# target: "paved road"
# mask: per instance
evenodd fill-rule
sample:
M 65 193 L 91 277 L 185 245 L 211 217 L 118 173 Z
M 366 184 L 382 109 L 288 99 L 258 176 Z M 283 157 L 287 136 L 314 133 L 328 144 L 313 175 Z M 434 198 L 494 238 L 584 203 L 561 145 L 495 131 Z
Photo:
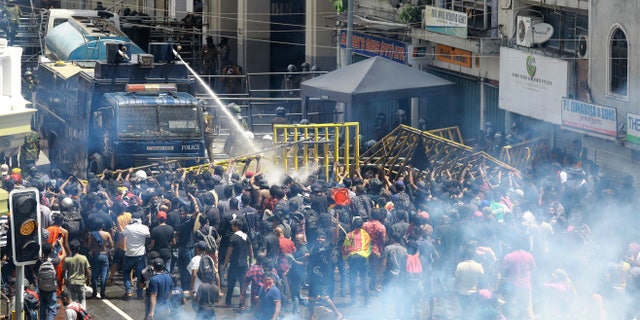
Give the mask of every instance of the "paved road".
M 107 288 L 108 299 L 87 299 L 87 308 L 96 320 L 114 320 L 118 319 L 129 320 L 144 320 L 144 301 L 132 299 L 127 301 L 121 298 L 124 292 L 124 288 L 121 277 L 116 277 L 115 283 Z M 353 306 L 349 303 L 349 298 L 337 297 L 335 303 L 346 319 L 411 319 L 411 317 L 390 314 L 392 304 L 389 297 L 384 297 L 381 293 L 371 292 L 372 296 L 370 304 L 364 307 L 361 302 Z M 221 305 L 217 310 L 218 319 L 231 319 L 235 320 L 252 319 L 249 312 L 241 312 L 233 308 L 227 308 Z M 440 300 L 434 308 L 434 319 L 456 319 L 456 312 L 451 313 L 450 301 Z M 195 316 L 189 299 L 181 315 L 171 320 L 193 320 Z M 301 314 L 295 315 L 285 310 L 282 319 L 308 319 L 308 308 L 301 306 Z M 316 319 L 320 320 L 336 318 L 334 313 L 323 307 L 318 307 Z M 427 308 L 425 303 L 425 308 L 421 309 L 414 319 L 426 319 Z M 61 307 L 56 320 L 65 320 Z M 237 305 L 238 297 L 233 297 L 233 304 Z M 406 297 L 393 297 L 399 300 L 406 299 Z

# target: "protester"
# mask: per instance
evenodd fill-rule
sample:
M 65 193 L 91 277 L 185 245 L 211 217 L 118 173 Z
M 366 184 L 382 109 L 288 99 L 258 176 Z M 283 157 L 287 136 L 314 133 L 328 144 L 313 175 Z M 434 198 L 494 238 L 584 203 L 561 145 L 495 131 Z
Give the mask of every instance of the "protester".
M 70 255 L 64 259 L 63 266 L 63 272 L 66 276 L 66 280 L 65 285 L 73 300 L 80 303 L 86 311 L 86 299 L 85 286 L 91 285 L 91 267 L 87 258 L 80 253 L 81 245 L 78 240 L 72 240 L 70 244 Z
M 123 272 L 125 288 L 125 293 L 124 298 L 129 299 L 132 295 L 132 290 L 131 271 L 135 268 L 135 273 L 139 282 L 142 278 L 142 271 L 146 265 L 146 261 L 145 257 L 146 249 L 145 250 L 146 239 L 151 236 L 148 227 L 142 223 L 142 216 L 137 214 L 133 216 L 129 224 L 124 229 L 122 234 L 125 238 L 126 243 L 125 260 L 124 258 Z M 143 300 L 142 287 L 138 285 L 136 289 L 136 299 Z
M 163 258 L 155 258 L 152 262 L 154 273 L 149 282 L 148 290 L 150 293 L 150 310 L 147 319 L 154 320 L 166 320 L 171 319 L 170 308 L 170 301 L 172 284 L 173 282 L 170 275 L 164 270 L 165 264 Z
M 248 235 L 242 231 L 243 225 L 242 221 L 235 219 L 231 223 L 233 234 L 230 240 L 230 244 L 226 254 L 223 266 L 227 271 L 227 292 L 225 298 L 225 303 L 228 307 L 232 305 L 232 300 L 233 292 L 236 282 L 238 282 L 240 289 L 244 283 L 244 278 L 248 268 L 248 262 L 253 260 L 253 252 L 252 247 L 249 242 Z M 245 305 L 239 305 L 240 309 Z
M 349 268 L 349 290 L 351 299 L 350 302 L 352 305 L 356 305 L 357 291 L 361 291 L 363 297 L 365 306 L 369 303 L 369 297 L 367 277 L 368 267 L 368 259 L 371 253 L 371 246 L 369 234 L 362 228 L 364 222 L 360 216 L 355 216 L 352 222 L 352 230 L 346 237 L 342 247 L 342 254 L 347 261 Z M 360 279 L 360 290 L 357 289 L 356 284 L 358 276 Z
M 639 218 L 633 214 L 635 189 L 631 178 L 612 178 L 598 172 L 595 163 L 583 162 L 580 172 L 569 155 L 553 149 L 554 159 L 537 162 L 530 172 L 506 174 L 470 168 L 460 176 L 436 166 L 421 170 L 408 166 L 396 173 L 385 167 L 364 168 L 361 177 L 354 172 L 310 172 L 308 177 L 284 176 L 267 181 L 264 172 L 233 173 L 233 166 L 176 170 L 165 167 L 146 171 L 148 178 L 137 177 L 134 169 L 107 173 L 86 183 L 86 195 L 81 184 L 70 179 L 63 192 L 79 197 L 70 204 L 83 215 L 88 227 L 78 231 L 78 237 L 87 240 L 80 249 L 112 258 L 110 280 L 124 257 L 127 271 L 142 261 L 147 248 L 159 251 L 171 276 L 183 275 L 179 281 L 173 281 L 174 315 L 182 308 L 181 294 L 188 290 L 198 300 L 202 287 L 191 285 L 193 250 L 210 226 L 223 235 L 220 252 L 228 282 L 215 280 L 210 298 L 226 286 L 225 303 L 232 305 L 235 283 L 240 282 L 242 297 L 250 279 L 253 300 L 236 302 L 243 309 L 263 303 L 256 300 L 265 282 L 260 275 L 276 270 L 275 282 L 288 280 L 293 310 L 282 309 L 279 315 L 304 314 L 305 294 L 309 296 L 309 314 L 319 317 L 322 312 L 332 312 L 334 317 L 358 313 L 367 318 L 383 317 L 377 302 L 393 305 L 399 317 L 411 317 L 428 308 L 434 319 L 457 293 L 463 303 L 463 314 L 504 314 L 507 318 L 568 317 L 597 320 L 605 315 L 621 319 L 625 313 L 638 314 L 631 298 L 636 297 L 640 246 L 634 230 Z M 52 172 L 50 181 L 44 187 L 42 204 L 52 211 L 47 242 L 52 244 L 51 258 L 67 252 L 69 236 L 59 211 L 69 212 L 64 195 L 58 192 L 66 177 Z M 104 211 L 109 223 L 115 221 L 114 250 L 98 245 L 96 221 L 108 222 L 99 211 Z M 7 165 L 3 181 L 6 187 L 27 186 L 41 178 L 17 174 Z M 351 307 L 339 311 L 331 299 L 348 293 L 352 302 L 363 298 L 371 308 Z M 418 280 L 410 279 L 405 256 L 418 254 L 423 274 Z M 348 187 L 351 205 L 336 205 L 331 190 Z M 93 263 L 94 293 L 104 298 L 103 275 Z M 367 263 L 373 268 L 379 251 L 383 273 L 367 273 Z M 3 287 L 12 281 L 10 261 L 3 269 Z M 149 244 L 146 235 L 137 239 L 131 235 L 136 228 L 151 230 Z M 364 204 L 362 194 L 371 198 L 371 211 Z M 128 271 L 122 272 L 130 288 L 133 284 Z M 281 307 L 287 291 L 279 289 Z M 254 248 L 257 261 L 248 268 Z M 337 267 L 342 280 L 333 279 Z M 296 251 L 291 248 L 290 238 L 294 240 Z
M 57 313 L 58 305 L 56 297 L 57 285 L 56 267 L 60 264 L 66 255 L 63 248 L 62 251 L 62 255 L 58 255 L 52 256 L 53 252 L 53 246 L 46 242 L 42 244 L 43 257 L 38 267 L 38 285 L 40 302 L 39 313 L 39 318 L 43 320 L 54 320 Z M 63 242 L 60 238 L 57 242 Z
M 264 283 L 259 293 L 258 304 L 254 312 L 254 319 L 259 320 L 271 320 L 278 319 L 281 310 L 281 293 L 275 284 L 276 280 L 276 276 L 271 273 L 264 273 Z
M 114 247 L 114 244 L 110 233 L 104 230 L 104 224 L 101 218 L 95 220 L 89 239 L 89 246 L 91 259 L 92 279 L 92 285 L 93 293 L 91 298 L 99 298 L 106 299 L 106 288 L 107 276 L 109 269 L 109 258 L 108 251 Z M 98 293 L 98 283 L 100 286 L 100 290 Z
M 86 311 L 80 303 L 72 299 L 72 294 L 68 291 L 62 291 L 60 299 L 65 309 L 66 320 L 73 320 L 84 319 L 84 315 L 88 313 Z

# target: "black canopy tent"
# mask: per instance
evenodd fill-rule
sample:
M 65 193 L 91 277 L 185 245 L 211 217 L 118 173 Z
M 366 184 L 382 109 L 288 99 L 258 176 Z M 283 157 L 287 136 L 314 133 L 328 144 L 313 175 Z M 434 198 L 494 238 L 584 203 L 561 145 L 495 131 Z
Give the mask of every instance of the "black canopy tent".
M 355 106 L 360 103 L 375 101 L 401 99 L 451 94 L 455 86 L 454 83 L 423 71 L 377 56 L 357 63 L 352 64 L 328 73 L 308 80 L 301 83 L 301 92 L 304 116 L 306 116 L 306 108 L 310 98 L 318 98 L 322 100 L 341 102 L 346 104 L 345 121 L 354 121 L 358 119 L 351 119 L 351 107 Z

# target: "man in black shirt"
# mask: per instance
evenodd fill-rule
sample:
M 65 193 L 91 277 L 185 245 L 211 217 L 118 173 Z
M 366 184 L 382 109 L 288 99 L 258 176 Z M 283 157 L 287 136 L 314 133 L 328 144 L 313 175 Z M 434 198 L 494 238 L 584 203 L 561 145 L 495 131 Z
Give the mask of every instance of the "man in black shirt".
M 167 216 L 166 212 L 160 210 L 157 215 L 157 219 L 159 224 L 151 230 L 151 241 L 149 245 L 149 251 L 157 251 L 160 255 L 164 262 L 165 270 L 171 270 L 171 247 L 175 244 L 174 229 L 172 226 L 166 224 Z
M 236 219 L 231 222 L 233 234 L 230 239 L 229 246 L 227 250 L 223 266 L 228 270 L 227 275 L 227 293 L 225 297 L 225 301 L 226 305 L 231 305 L 231 301 L 235 285 L 237 280 L 241 288 L 248 268 L 248 261 L 253 260 L 253 251 L 249 241 L 248 235 L 242 231 L 243 227 L 243 221 Z
M 323 213 L 328 212 L 328 201 L 326 195 L 324 194 L 322 185 L 319 183 L 313 183 L 311 186 L 311 194 L 309 197 L 310 204 L 312 209 L 313 209 L 320 214 Z
M 190 213 L 188 215 L 188 207 L 184 205 L 179 206 L 180 223 L 175 227 L 178 236 L 177 241 L 177 247 L 179 248 L 177 266 L 178 264 L 180 275 L 181 285 L 184 291 L 191 289 L 189 288 L 191 277 L 191 273 L 188 269 L 188 265 L 193 257 L 194 251 L 194 240 L 193 233 L 195 220 Z

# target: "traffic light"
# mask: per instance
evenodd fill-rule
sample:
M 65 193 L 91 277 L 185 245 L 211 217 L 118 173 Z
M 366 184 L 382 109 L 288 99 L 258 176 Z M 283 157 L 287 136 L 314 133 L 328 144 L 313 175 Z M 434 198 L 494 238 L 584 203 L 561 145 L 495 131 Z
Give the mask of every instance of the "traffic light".
M 41 254 L 41 228 L 39 200 L 39 191 L 35 188 L 25 188 L 21 189 L 15 189 L 11 191 L 9 195 L 10 219 L 13 261 L 17 266 L 33 264 L 38 260 Z

